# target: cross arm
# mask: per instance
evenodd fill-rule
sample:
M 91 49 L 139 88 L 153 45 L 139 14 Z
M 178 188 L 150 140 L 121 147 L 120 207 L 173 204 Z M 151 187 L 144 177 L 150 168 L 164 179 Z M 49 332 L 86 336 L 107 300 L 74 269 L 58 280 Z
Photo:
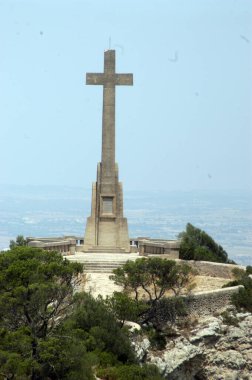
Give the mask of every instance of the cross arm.
M 115 84 L 118 85 L 133 85 L 133 74 L 115 74 Z
M 103 73 L 87 73 L 86 76 L 86 84 L 89 85 L 103 85 L 105 84 L 105 80 L 104 75 Z
M 87 73 L 86 76 L 86 84 L 89 85 L 133 85 L 133 75 L 131 74 L 120 74 L 100 73 Z

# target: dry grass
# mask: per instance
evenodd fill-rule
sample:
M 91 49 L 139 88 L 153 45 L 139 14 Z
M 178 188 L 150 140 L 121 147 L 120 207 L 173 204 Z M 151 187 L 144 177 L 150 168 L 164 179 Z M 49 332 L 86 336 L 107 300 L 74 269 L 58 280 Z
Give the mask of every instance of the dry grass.
M 206 291 L 216 290 L 222 288 L 223 285 L 230 281 L 230 279 L 216 277 L 204 276 L 197 275 L 194 279 L 196 286 L 193 290 L 193 292 L 197 292 Z
M 122 289 L 115 285 L 112 281 L 108 279 L 110 274 L 94 273 L 96 274 L 83 274 L 80 285 L 79 283 L 78 291 L 91 291 L 94 295 L 101 294 L 104 296 L 108 295 L 112 295 L 113 291 L 119 291 Z M 209 291 L 219 289 L 230 280 L 228 279 L 215 277 L 205 276 L 201 276 L 197 275 L 192 277 L 190 287 L 192 287 L 191 293 L 205 291 Z M 140 298 L 148 299 L 147 294 L 142 290 L 140 290 Z M 174 292 L 169 291 L 164 295 L 168 296 L 172 296 Z M 181 294 L 185 294 L 189 292 L 186 288 Z M 134 297 L 133 292 L 130 296 Z M 191 285 L 195 284 L 195 287 L 191 286 Z
M 195 293 L 203 291 L 209 291 L 216 290 L 222 288 L 223 285 L 230 281 L 229 279 L 215 277 L 205 276 L 201 276 L 197 275 L 192 277 L 191 282 L 188 287 L 182 290 L 181 294 Z M 148 295 L 146 294 L 144 290 L 140 289 L 139 288 L 139 293 L 140 299 L 148 299 Z M 167 296 L 172 296 L 174 295 L 173 291 L 168 291 L 164 294 Z M 134 293 L 131 293 L 130 296 L 134 297 Z M 153 290 L 151 288 L 152 292 L 153 294 Z

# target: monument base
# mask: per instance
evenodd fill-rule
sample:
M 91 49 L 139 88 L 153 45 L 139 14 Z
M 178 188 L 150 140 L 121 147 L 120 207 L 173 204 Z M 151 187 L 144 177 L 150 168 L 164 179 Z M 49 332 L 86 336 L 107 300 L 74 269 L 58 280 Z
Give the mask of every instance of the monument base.
M 84 240 L 84 247 L 83 251 L 87 252 L 126 253 L 130 253 L 130 246 L 128 234 L 128 227 L 126 218 L 122 218 L 108 219 L 104 218 L 103 220 L 97 221 L 94 217 L 90 216 L 87 220 L 86 230 Z
M 84 242 L 84 252 L 88 252 L 125 253 L 130 253 L 130 244 L 129 240 L 127 219 L 123 217 L 123 203 L 122 184 L 118 180 L 118 170 L 116 166 L 115 175 L 113 181 L 113 185 L 110 184 L 106 185 L 101 180 L 101 165 L 99 162 L 97 173 L 97 182 L 93 183 L 92 190 L 92 202 L 91 215 L 87 220 Z

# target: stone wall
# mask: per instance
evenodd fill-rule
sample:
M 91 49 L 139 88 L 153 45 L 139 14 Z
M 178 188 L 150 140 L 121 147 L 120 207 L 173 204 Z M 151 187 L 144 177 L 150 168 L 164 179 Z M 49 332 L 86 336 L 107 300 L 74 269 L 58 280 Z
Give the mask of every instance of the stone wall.
M 240 288 L 244 287 L 240 285 L 234 287 L 224 288 L 212 291 L 200 292 L 189 295 L 182 296 L 183 300 L 184 299 L 186 315 L 185 318 L 189 316 L 200 317 L 208 317 L 216 313 L 222 313 L 231 303 L 231 299 L 232 295 L 238 292 Z M 160 299 L 155 308 L 147 313 L 148 314 L 142 316 L 144 321 L 147 316 L 154 320 L 157 318 L 159 324 L 164 325 L 168 323 L 174 323 L 176 319 L 177 312 L 176 311 L 176 304 L 174 296 L 169 298 L 164 298 Z M 184 319 L 184 316 L 179 318 Z
M 202 276 L 206 276 L 223 278 L 232 279 L 233 277 L 232 271 L 234 268 L 247 269 L 243 266 L 241 266 L 230 264 L 219 263 L 213 262 L 199 261 L 195 261 L 175 260 L 178 262 L 184 262 L 193 268 L 197 270 L 198 274 Z
M 187 310 L 190 315 L 201 316 L 208 316 L 214 313 L 219 312 L 217 313 L 224 311 L 226 307 L 230 304 L 231 296 L 236 293 L 238 293 L 239 289 L 244 287 L 240 284 L 239 286 L 224 288 L 212 291 L 202 292 L 196 293 L 189 296 L 184 296 Z
M 170 259 L 174 260 L 179 263 L 179 262 L 183 262 L 187 264 L 198 272 L 198 275 L 204 276 L 224 278 L 229 279 L 233 279 L 233 275 L 232 271 L 234 268 L 238 268 L 246 270 L 246 267 L 244 266 L 214 262 L 202 261 L 187 260 L 183 260 L 179 259 L 176 250 L 170 250 L 169 254 L 164 252 L 161 254 L 148 254 L 149 257 L 155 256 L 156 257 L 160 257 L 164 259 Z

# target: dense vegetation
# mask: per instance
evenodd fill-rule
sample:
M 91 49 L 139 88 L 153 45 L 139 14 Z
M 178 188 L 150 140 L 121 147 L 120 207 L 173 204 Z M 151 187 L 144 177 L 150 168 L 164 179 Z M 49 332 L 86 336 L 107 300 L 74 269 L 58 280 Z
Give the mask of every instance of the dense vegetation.
M 138 323 L 142 324 L 150 323 L 157 327 L 159 324 L 159 316 L 165 314 L 169 322 L 174 323 L 177 315 L 178 314 L 184 313 L 183 301 L 180 297 L 181 291 L 186 289 L 190 291 L 194 285 L 192 280 L 194 272 L 187 264 L 178 264 L 174 261 L 158 258 L 142 258 L 135 261 L 129 261 L 121 267 L 113 271 L 114 275 L 110 277 L 118 285 L 123 286 L 123 293 L 114 295 L 113 299 L 114 303 L 113 309 L 118 319 L 123 320 L 128 319 L 128 313 L 131 312 L 131 321 L 134 317 Z M 176 297 L 166 298 L 167 293 Z
M 35 248 L 20 246 L 14 248 L 8 252 L 0 254 L 0 379 L 13 379 L 21 380 L 28 379 L 37 380 L 48 379 L 89 380 L 94 379 L 94 370 L 118 367 L 124 365 L 137 374 L 133 374 L 132 379 L 153 378 L 147 374 L 154 372 L 153 368 L 138 368 L 127 333 L 116 321 L 113 314 L 102 299 L 94 300 L 89 294 L 82 294 L 74 295 L 74 288 L 82 271 L 82 265 L 77 263 L 71 263 L 63 259 L 61 255 L 56 252 L 48 252 Z M 120 380 L 127 379 L 124 375 L 119 373 L 116 379 Z M 111 373 L 117 372 L 111 368 Z M 108 379 L 116 378 L 111 375 Z
M 235 268 L 234 267 L 233 272 L 235 279 L 235 280 L 228 282 L 224 287 L 234 286 L 241 285 L 244 287 L 240 289 L 239 289 L 238 293 L 234 294 L 232 297 L 232 302 L 236 307 L 239 310 L 243 309 L 252 312 L 252 279 L 250 276 L 252 273 L 252 267 L 247 265 L 246 270 L 244 270 L 239 268 Z
M 24 237 L 23 235 L 18 235 L 16 238 L 16 240 L 10 240 L 9 248 L 12 249 L 15 247 L 21 246 L 25 246 L 27 245 L 27 241 Z
M 164 309 L 172 324 L 183 308 L 183 304 L 179 296 L 183 288 L 191 286 L 192 271 L 185 265 L 178 265 L 174 262 L 157 258 L 149 259 L 140 259 L 135 262 L 127 262 L 122 268 L 115 270 L 113 277 L 116 283 L 123 285 L 124 293 L 117 292 L 111 297 L 94 299 L 90 294 L 82 293 L 74 294 L 74 288 L 79 282 L 83 269 L 80 263 L 71 263 L 56 252 L 49 252 L 36 248 L 25 246 L 23 239 L 17 239 L 11 250 L 0 254 L 0 379 L 5 380 L 45 379 L 92 380 L 95 373 L 108 380 L 135 380 L 148 379 L 158 380 L 162 379 L 156 367 L 150 365 L 138 366 L 129 337 L 129 330 L 123 326 L 125 320 L 134 320 L 145 326 L 153 345 L 160 349 L 165 342 L 164 337 L 154 330 L 153 326 L 158 326 L 157 310 Z M 164 297 L 168 290 L 176 296 L 169 298 Z
M 191 260 L 197 260 L 217 262 L 228 263 L 235 263 L 228 259 L 227 252 L 219 245 L 204 231 L 188 223 L 186 227 L 186 231 L 182 232 L 178 236 L 181 241 L 179 255 L 180 259 Z

